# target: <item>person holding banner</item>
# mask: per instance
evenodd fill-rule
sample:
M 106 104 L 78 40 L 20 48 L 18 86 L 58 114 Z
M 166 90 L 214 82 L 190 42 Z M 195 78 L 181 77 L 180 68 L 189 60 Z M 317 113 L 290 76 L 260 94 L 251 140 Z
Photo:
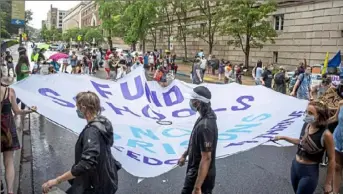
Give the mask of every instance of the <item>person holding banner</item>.
M 52 187 L 57 185 L 65 181 L 70 181 L 71 187 L 67 190 L 66 194 L 115 194 L 118 188 L 118 176 L 117 171 L 121 168 L 121 164 L 115 160 L 111 152 L 111 148 L 114 142 L 113 137 L 113 128 L 111 123 L 108 119 L 101 115 L 101 106 L 99 97 L 93 92 L 87 91 L 89 92 L 81 92 L 76 95 L 76 107 L 77 105 L 76 113 L 80 119 L 84 119 L 87 120 L 87 124 L 79 136 L 75 146 L 75 163 L 72 167 L 71 170 L 56 178 L 48 181 L 41 186 L 44 193 L 48 193 Z
M 177 165 L 183 166 L 187 156 L 189 157 L 186 176 L 183 188 L 181 194 L 211 194 L 215 184 L 216 171 L 215 162 L 217 143 L 218 137 L 217 118 L 215 112 L 212 110 L 210 101 L 211 99 L 211 92 L 205 86 L 199 86 L 194 88 L 191 96 L 190 107 L 194 111 L 199 112 L 200 116 L 195 123 L 189 142 L 188 148 L 179 160 Z
M 326 179 L 324 187 L 324 193 L 331 193 L 332 191 L 333 178 L 335 169 L 335 154 L 334 141 L 331 133 L 327 128 L 329 117 L 329 111 L 327 106 L 322 101 L 311 101 L 308 106 L 304 115 L 304 123 L 301 134 L 299 139 L 283 136 L 276 136 L 274 141 L 283 140 L 298 146 L 296 156 L 292 163 L 291 172 L 291 181 L 295 194 L 313 194 L 318 184 L 319 174 L 319 164 L 323 157 L 325 151 L 327 152 L 329 161 Z

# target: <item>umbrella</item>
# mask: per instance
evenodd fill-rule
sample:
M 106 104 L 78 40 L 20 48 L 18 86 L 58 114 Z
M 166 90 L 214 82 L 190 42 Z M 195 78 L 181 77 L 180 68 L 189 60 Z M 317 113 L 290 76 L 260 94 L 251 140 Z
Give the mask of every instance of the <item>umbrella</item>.
M 50 46 L 51 45 L 45 44 L 41 44 L 37 46 L 37 48 L 42 49 L 48 50 Z
M 49 59 L 56 60 L 56 61 L 60 59 L 66 58 L 70 57 L 66 54 L 64 53 L 58 53 L 51 55 L 49 58 Z
M 9 39 L 7 40 L 3 40 L 1 43 L 1 50 L 2 52 L 6 51 L 6 49 L 14 45 L 20 43 L 16 40 Z

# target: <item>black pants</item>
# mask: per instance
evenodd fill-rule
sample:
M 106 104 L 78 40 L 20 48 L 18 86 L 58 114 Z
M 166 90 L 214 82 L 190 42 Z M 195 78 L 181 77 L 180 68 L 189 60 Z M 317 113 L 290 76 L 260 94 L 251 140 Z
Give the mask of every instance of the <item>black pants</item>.
M 20 99 L 18 97 L 16 100 L 17 104 L 19 104 L 21 102 L 21 108 L 22 110 L 25 109 L 26 105 L 22 102 L 21 101 Z
M 297 162 L 295 158 L 292 163 L 291 172 L 291 181 L 293 189 L 295 194 L 313 194 L 317 186 L 319 177 L 319 165 L 317 164 L 302 164 L 298 162 Z
M 197 177 L 198 170 L 196 169 L 192 169 L 187 171 L 183 189 L 182 190 L 181 194 L 192 194 Z M 214 169 L 214 173 L 209 172 L 208 175 L 204 181 L 202 186 L 201 188 L 202 194 L 212 194 L 212 190 L 214 189 L 215 183 L 215 171 Z

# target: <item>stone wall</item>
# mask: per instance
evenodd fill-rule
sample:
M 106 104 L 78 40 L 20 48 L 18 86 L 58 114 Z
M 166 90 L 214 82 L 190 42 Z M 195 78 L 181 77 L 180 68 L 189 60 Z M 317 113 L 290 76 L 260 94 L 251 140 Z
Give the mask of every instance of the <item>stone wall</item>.
M 262 49 L 252 49 L 250 55 L 250 64 L 255 64 L 259 58 L 265 63 L 275 63 L 277 57 L 277 64 L 282 65 L 289 69 L 294 69 L 294 66 L 298 64 L 299 60 L 306 58 L 309 64 L 318 64 L 323 63 L 327 51 L 330 53 L 330 59 L 339 49 L 343 50 L 343 0 L 327 0 L 325 1 L 317 1 L 314 3 L 306 3 L 279 7 L 277 11 L 269 18 L 273 26 L 275 21 L 274 15 L 283 15 L 284 19 L 283 30 L 277 30 L 278 36 L 274 44 L 266 43 Z M 216 43 L 213 49 L 213 54 L 219 58 L 223 58 L 231 61 L 235 63 L 244 63 L 244 54 L 240 48 L 236 48 L 232 46 L 228 46 L 227 41 L 231 38 L 228 36 L 222 36 L 218 35 L 215 37 Z M 188 37 L 188 57 L 194 56 L 197 51 L 202 48 L 208 55 L 208 46 L 205 42 L 198 38 Z M 163 50 L 168 49 L 167 36 L 160 36 L 159 31 L 157 34 L 157 48 Z M 174 52 L 179 56 L 185 55 L 182 43 L 174 39 L 172 42 L 173 47 L 172 52 Z M 146 43 L 146 50 L 152 50 L 152 43 Z M 174 37 L 177 32 L 177 26 L 176 23 L 173 31 Z

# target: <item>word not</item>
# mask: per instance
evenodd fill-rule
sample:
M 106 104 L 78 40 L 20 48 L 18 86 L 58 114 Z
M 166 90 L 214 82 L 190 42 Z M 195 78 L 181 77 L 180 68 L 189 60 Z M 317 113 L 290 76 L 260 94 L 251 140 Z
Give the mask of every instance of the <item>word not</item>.
M 132 111 L 129 107 L 125 106 L 119 107 L 115 106 L 112 102 L 104 102 L 108 106 L 107 108 L 101 107 L 102 111 L 105 111 L 109 109 L 113 111 L 117 115 L 123 115 L 124 117 L 124 112 L 128 113 L 133 116 L 138 117 L 144 117 L 155 120 L 161 120 L 166 119 L 166 116 L 151 109 L 151 106 L 148 104 L 144 106 L 141 110 L 141 114 Z M 41 88 L 37 91 L 42 95 L 51 98 L 53 102 L 61 106 L 69 108 L 75 108 L 75 97 L 73 99 L 74 103 L 63 99 L 61 99 L 61 95 L 55 91 L 49 88 Z M 243 111 L 248 109 L 252 106 L 247 102 L 252 102 L 255 100 L 253 96 L 241 96 L 236 99 L 237 104 L 230 107 L 230 111 Z M 196 114 L 192 109 L 188 108 L 182 108 L 184 109 L 175 110 L 171 112 L 171 116 L 175 118 L 183 118 L 192 116 Z M 220 112 L 229 110 L 226 108 L 218 108 L 213 110 L 216 112 Z M 179 91 L 179 89 L 171 90 L 172 91 Z M 176 104 L 175 102 L 168 101 L 168 102 Z M 170 97 L 166 97 L 167 99 L 171 99 Z M 177 86 L 174 87 L 177 88 Z M 93 84 L 94 85 L 95 81 Z
M 303 116 L 304 111 L 295 111 L 288 115 L 290 117 L 278 123 L 274 126 L 265 134 L 260 135 L 254 138 L 253 137 L 254 140 L 238 142 L 239 143 L 231 143 L 224 147 L 239 146 L 248 143 L 260 143 L 258 142 L 260 141 L 254 139 L 261 139 L 260 138 L 264 139 L 266 138 L 269 140 L 273 139 L 275 135 L 276 135 L 280 132 L 288 128 L 291 124 L 295 122 L 295 120 L 302 116 Z
M 124 152 L 125 151 L 127 156 L 130 158 L 135 160 L 139 162 L 144 162 L 142 163 L 147 164 L 153 166 L 164 165 L 162 164 L 169 165 L 176 165 L 178 161 L 178 159 L 171 159 L 163 161 L 163 160 L 155 158 L 145 156 L 141 154 L 133 152 L 133 151 L 128 150 L 124 150 L 124 147 L 118 146 L 113 146 L 114 148 L 115 149 L 120 152 Z

